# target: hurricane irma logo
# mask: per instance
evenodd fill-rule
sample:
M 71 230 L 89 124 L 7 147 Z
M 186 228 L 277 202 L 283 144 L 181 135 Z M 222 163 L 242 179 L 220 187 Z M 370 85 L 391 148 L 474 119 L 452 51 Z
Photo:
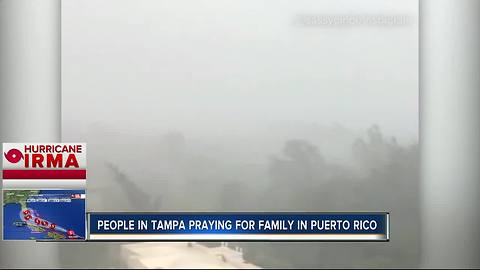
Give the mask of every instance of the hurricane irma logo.
M 8 162 L 13 163 L 17 163 L 24 158 L 24 157 L 21 151 L 17 149 L 10 149 L 8 152 L 4 153 L 4 155 Z
M 82 143 L 46 143 L 3 143 L 3 172 L 2 170 L 3 179 L 86 179 L 86 145 Z

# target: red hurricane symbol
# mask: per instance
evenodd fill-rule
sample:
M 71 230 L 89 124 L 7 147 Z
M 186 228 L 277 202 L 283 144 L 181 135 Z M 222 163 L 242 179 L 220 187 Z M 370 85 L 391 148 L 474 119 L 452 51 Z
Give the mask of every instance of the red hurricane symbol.
M 4 153 L 5 158 L 11 163 L 16 163 L 23 159 L 23 155 L 21 151 L 17 149 L 11 149 L 6 153 Z

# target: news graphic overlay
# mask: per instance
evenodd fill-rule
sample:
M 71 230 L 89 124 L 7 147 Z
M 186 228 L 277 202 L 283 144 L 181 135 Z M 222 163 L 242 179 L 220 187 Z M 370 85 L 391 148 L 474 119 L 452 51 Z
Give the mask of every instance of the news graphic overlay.
M 389 213 L 299 213 L 295 212 L 279 213 L 273 213 L 122 213 L 88 213 L 89 240 L 120 241 L 389 241 Z
M 4 240 L 80 240 L 85 239 L 85 203 L 86 195 L 84 190 L 3 190 L 3 236 Z
M 33 144 L 11 143 L 3 143 L 3 169 L 2 176 L 4 181 L 22 180 L 29 179 L 58 180 L 79 179 L 86 180 L 86 145 L 83 143 L 65 143 L 45 144 L 41 143 Z
M 86 227 L 85 211 L 86 161 L 86 144 L 82 143 L 3 143 L 3 167 L 2 174 L 3 204 L 3 240 L 80 240 L 85 239 Z

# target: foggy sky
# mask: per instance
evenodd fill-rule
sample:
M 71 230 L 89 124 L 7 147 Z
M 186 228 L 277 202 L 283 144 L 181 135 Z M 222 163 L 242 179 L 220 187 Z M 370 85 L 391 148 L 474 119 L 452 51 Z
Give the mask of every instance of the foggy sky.
M 417 23 L 417 1 L 312 1 L 229 1 L 217 0 L 145 1 L 104 0 L 75 1 L 62 1 L 62 91 L 64 139 L 82 139 L 78 132 L 85 132 L 92 123 L 104 123 L 117 129 L 147 134 L 169 130 L 176 130 L 196 136 L 222 137 L 235 136 L 246 138 L 253 132 L 267 135 L 273 132 L 301 129 L 302 126 L 339 124 L 353 130 L 363 130 L 372 124 L 378 124 L 384 131 L 407 143 L 416 142 L 418 134 Z M 374 15 L 378 14 L 409 16 L 410 20 L 403 26 L 354 25 L 343 27 L 295 25 L 295 19 L 302 15 Z

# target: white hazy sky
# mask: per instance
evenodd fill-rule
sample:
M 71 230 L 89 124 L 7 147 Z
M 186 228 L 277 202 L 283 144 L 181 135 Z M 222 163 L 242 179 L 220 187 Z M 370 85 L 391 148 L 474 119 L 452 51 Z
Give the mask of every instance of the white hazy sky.
M 193 133 L 198 132 L 206 134 L 219 128 L 236 132 L 249 132 L 269 126 L 288 126 L 292 123 L 327 125 L 338 123 L 348 128 L 362 130 L 373 124 L 379 124 L 385 132 L 407 142 L 416 141 L 418 133 L 418 27 L 417 23 L 418 1 L 406 0 L 133 0 L 63 0 L 62 5 L 63 120 L 66 127 L 82 131 L 92 123 L 103 123 L 128 129 L 147 132 L 171 129 Z M 408 16 L 407 24 L 399 26 L 384 25 L 316 26 L 307 27 L 293 23 L 301 15 L 321 16 L 326 15 L 377 15 Z

